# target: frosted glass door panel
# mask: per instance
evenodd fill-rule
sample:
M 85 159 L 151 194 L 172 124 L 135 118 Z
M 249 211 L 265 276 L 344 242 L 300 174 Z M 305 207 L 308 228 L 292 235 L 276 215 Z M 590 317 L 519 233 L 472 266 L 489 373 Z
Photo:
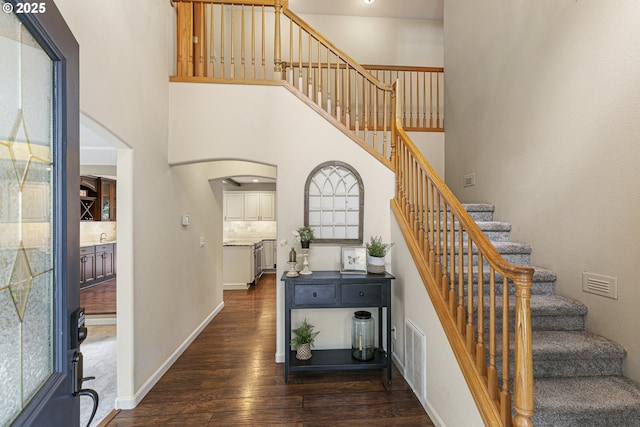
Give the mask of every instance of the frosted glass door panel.
M 53 372 L 53 226 L 52 202 L 53 198 L 52 130 L 53 116 L 53 62 L 13 13 L 1 13 L 0 18 L 0 124 L 0 385 L 0 425 L 10 424 L 39 390 Z

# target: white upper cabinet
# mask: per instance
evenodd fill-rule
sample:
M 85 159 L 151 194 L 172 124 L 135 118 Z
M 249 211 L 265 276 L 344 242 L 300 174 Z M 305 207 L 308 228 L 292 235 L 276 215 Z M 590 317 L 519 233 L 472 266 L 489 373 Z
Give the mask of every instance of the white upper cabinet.
M 239 220 L 252 221 L 273 221 L 276 219 L 275 212 L 275 192 L 224 192 L 224 199 L 225 206 L 224 208 L 226 221 L 235 221 Z
M 244 220 L 244 193 L 236 192 L 224 192 L 224 205 L 225 221 L 233 221 Z

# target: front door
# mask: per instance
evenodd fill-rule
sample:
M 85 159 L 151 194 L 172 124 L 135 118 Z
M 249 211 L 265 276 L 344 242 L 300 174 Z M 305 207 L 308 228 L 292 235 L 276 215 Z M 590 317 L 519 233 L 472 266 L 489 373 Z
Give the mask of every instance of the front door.
M 79 247 L 78 82 L 78 46 L 52 0 L 24 3 L 20 0 L 0 0 L 0 159 L 0 425 L 57 426 L 79 426 L 79 397 L 74 396 L 72 380 L 72 360 L 78 350 L 76 324 L 69 321 L 79 304 Z

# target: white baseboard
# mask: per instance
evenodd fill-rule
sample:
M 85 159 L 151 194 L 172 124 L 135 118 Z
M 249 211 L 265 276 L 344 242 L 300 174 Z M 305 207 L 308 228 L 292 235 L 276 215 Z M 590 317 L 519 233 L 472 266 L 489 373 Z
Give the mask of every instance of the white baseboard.
M 421 402 L 422 405 L 429 417 L 436 427 L 446 427 L 446 426 L 443 420 L 439 417 L 433 406 L 429 403 L 428 398 L 426 402 Z
M 85 326 L 109 326 L 117 324 L 117 318 L 115 314 L 111 315 L 85 315 Z
M 223 290 L 246 290 L 251 286 L 247 283 L 226 283 L 224 284 L 223 285 Z
M 394 352 L 392 352 L 392 361 L 396 366 L 403 376 L 404 377 L 405 368 L 404 365 L 398 357 L 396 353 Z
M 278 363 L 284 363 L 285 359 L 285 357 L 284 353 L 276 353 L 275 358 L 275 362 Z
M 187 338 L 141 387 L 132 398 L 116 398 L 115 405 L 115 409 L 131 409 L 135 408 L 152 388 L 161 378 L 203 330 L 217 315 L 224 308 L 224 302 L 221 302 L 214 310 Z

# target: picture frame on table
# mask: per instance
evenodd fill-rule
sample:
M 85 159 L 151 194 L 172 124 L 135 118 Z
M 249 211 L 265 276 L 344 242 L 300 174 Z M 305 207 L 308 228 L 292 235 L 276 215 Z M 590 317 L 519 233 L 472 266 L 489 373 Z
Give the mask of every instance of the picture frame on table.
M 366 266 L 366 247 L 350 246 L 343 246 L 341 249 L 341 273 L 362 274 L 366 274 L 367 271 Z

